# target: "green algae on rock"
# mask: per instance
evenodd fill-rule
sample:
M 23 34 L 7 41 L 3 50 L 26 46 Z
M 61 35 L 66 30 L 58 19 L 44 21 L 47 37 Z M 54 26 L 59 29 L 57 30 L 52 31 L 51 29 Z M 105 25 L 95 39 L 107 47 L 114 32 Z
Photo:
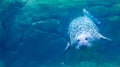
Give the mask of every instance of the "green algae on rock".
M 15 3 L 14 0 L 2 0 L 0 3 L 0 15 L 5 12 L 7 11 L 10 6 L 11 5 Z
M 0 40 L 1 42 L 3 32 L 1 22 L 0 20 Z
M 112 16 L 108 17 L 108 21 L 111 22 L 116 23 L 120 22 L 120 16 L 115 15 L 117 16 Z
M 112 2 L 112 4 L 116 4 L 120 3 L 120 0 L 108 0 Z
M 108 16 L 110 12 L 108 7 L 102 6 L 95 6 L 90 8 L 91 13 L 95 16 L 103 17 Z M 104 11 L 103 12 L 103 10 L 104 10 Z M 101 14 L 101 12 L 102 12 L 102 13 Z
M 114 15 L 120 15 L 120 3 L 118 4 L 116 4 L 111 7 L 111 13 L 109 14 Z
M 99 6 L 111 6 L 112 2 L 107 0 L 87 0 L 88 4 L 88 7 Z
M 5 67 L 5 61 L 4 60 L 0 60 L 0 67 Z
M 38 19 L 42 17 L 43 18 L 51 18 L 52 17 L 53 19 L 53 15 L 55 17 L 60 17 L 58 18 L 65 17 L 69 14 L 68 12 L 70 11 L 68 9 L 72 7 L 73 8 L 80 7 L 77 9 L 83 8 L 87 5 L 86 0 L 70 0 L 72 1 L 66 0 L 56 0 L 58 1 L 50 0 L 44 0 L 38 1 L 40 0 L 33 1 L 35 0 L 32 0 L 28 1 L 24 7 L 23 6 L 22 10 L 30 14 L 30 16 L 34 19 Z
M 95 62 L 83 61 L 80 63 L 80 67 L 97 67 L 97 64 Z
M 70 0 L 72 1 L 66 0 L 30 0 L 28 4 L 30 5 L 34 5 L 35 3 L 44 4 L 48 4 L 61 5 L 66 5 L 73 6 L 77 4 L 86 5 L 86 0 Z

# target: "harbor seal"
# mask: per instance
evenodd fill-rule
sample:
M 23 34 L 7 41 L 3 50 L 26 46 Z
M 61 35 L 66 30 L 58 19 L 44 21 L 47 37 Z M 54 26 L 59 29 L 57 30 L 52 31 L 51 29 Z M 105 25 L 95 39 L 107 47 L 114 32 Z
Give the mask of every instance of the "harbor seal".
M 110 40 L 112 40 L 106 37 L 101 34 L 100 35 L 99 29 L 95 23 L 100 23 L 97 19 L 90 14 L 86 9 L 83 9 L 83 16 L 78 17 L 72 20 L 73 21 L 69 24 L 68 29 L 68 33 L 67 31 L 69 38 L 70 41 L 68 42 L 66 47 L 64 51 L 68 50 L 69 47 L 74 47 L 75 49 L 79 49 L 83 47 L 91 47 L 93 44 L 93 42 L 102 38 L 105 39 Z

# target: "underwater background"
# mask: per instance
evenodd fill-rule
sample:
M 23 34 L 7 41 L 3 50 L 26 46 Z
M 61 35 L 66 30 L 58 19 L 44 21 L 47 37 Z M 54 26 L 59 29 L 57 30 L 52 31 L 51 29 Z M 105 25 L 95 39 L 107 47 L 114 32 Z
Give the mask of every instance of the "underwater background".
M 120 67 L 120 0 L 0 0 L 0 67 Z M 75 18 L 83 15 L 82 11 L 85 7 L 94 17 L 98 19 L 101 23 L 97 25 L 100 29 L 100 33 L 113 40 L 111 41 L 101 40 L 97 43 L 95 44 L 96 46 L 89 48 L 81 50 L 78 50 L 72 49 L 68 51 L 61 57 L 60 55 L 63 51 L 65 48 L 68 41 L 67 32 L 67 28 L 70 22 Z

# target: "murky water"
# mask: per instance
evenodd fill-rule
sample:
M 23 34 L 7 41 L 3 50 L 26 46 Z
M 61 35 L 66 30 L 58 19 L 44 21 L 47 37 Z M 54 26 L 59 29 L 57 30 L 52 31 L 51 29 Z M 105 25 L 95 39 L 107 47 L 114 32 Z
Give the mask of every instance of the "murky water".
M 120 67 L 120 52 L 119 54 L 120 48 L 120 1 L 118 0 L 67 0 L 0 0 L 0 67 Z M 74 19 L 80 16 L 84 16 L 82 11 L 84 8 L 88 10 L 96 19 L 101 22 L 100 24 L 96 24 L 100 30 L 100 33 L 112 39 L 112 41 L 107 41 L 102 39 L 99 41 L 94 43 L 95 46 L 89 48 L 77 50 L 73 48 L 72 48 L 66 52 L 61 57 L 61 54 L 64 50 L 69 40 L 67 33 L 69 23 Z

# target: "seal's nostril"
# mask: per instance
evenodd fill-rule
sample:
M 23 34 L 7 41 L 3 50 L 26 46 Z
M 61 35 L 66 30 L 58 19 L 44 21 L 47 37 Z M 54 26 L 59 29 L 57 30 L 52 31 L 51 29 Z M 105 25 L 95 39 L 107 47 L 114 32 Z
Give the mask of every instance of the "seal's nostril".
M 87 45 L 82 45 L 79 47 L 83 49 L 87 48 Z
M 85 40 L 88 40 L 88 38 L 85 38 Z
M 77 39 L 78 43 L 80 40 L 81 39 Z

